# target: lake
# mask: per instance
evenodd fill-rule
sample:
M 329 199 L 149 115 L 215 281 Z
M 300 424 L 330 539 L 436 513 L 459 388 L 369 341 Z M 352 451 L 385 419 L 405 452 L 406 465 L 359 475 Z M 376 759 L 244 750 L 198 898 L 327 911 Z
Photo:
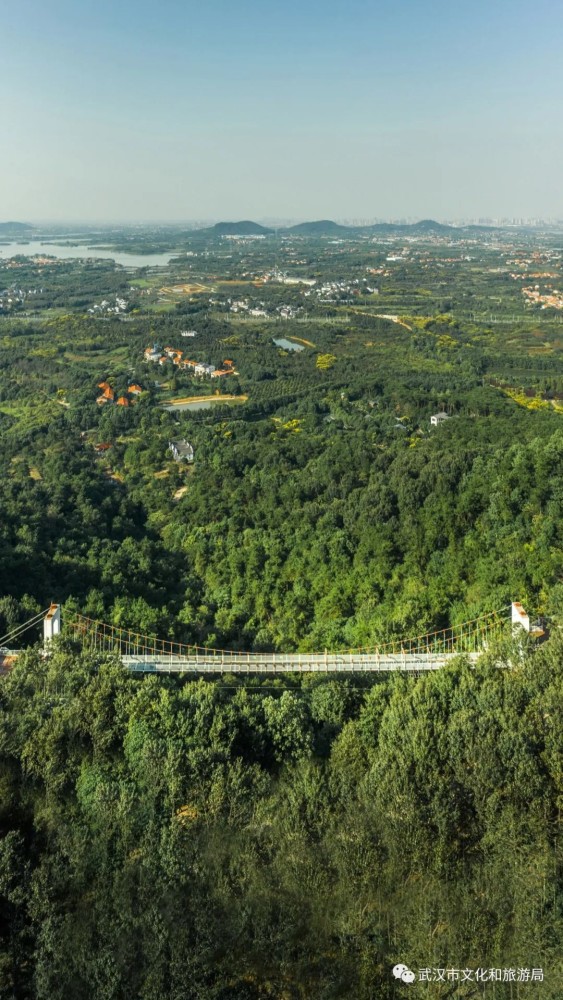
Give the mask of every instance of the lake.
M 82 245 L 72 246 L 63 246 L 58 244 L 39 241 L 13 242 L 0 245 L 0 259 L 9 259 L 15 256 L 33 257 L 37 255 L 54 257 L 58 259 L 100 259 L 113 260 L 117 264 L 130 268 L 153 267 L 167 266 L 174 257 L 179 255 L 181 251 L 153 254 L 139 254 L 123 252 Z
M 284 338 L 273 338 L 273 342 L 278 346 L 286 350 L 295 351 L 299 352 L 304 350 L 304 346 Z

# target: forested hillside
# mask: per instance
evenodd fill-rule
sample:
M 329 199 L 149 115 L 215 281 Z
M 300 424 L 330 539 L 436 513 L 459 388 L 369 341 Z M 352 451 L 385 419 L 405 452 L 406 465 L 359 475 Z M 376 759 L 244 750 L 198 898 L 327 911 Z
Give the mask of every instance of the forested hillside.
M 362 235 L 123 229 L 106 234 L 118 261 L 91 259 L 82 230 L 75 236 L 77 258 L 18 253 L 0 260 L 0 648 L 15 628 L 54 601 L 63 603 L 63 621 L 78 612 L 123 629 L 204 646 L 253 651 L 319 651 L 366 646 L 459 624 L 519 600 L 550 636 L 543 646 L 490 646 L 475 669 L 461 660 L 427 677 L 274 678 L 274 683 L 130 677 L 121 664 L 63 639 L 44 657 L 36 628 L 18 639 L 24 650 L 0 683 L 0 1000 L 396 1000 L 403 995 L 521 1000 L 527 996 L 562 997 L 561 894 L 563 531 L 563 345 L 559 294 L 563 273 L 557 233 L 451 233 L 424 226 Z M 515 977 L 460 981 L 462 969 L 512 970 Z M 417 972 L 416 984 L 397 982 L 390 971 L 401 961 Z M 418 974 L 437 967 L 452 973 L 441 982 Z M 141 269 L 131 252 L 164 257 Z M 544 970 L 543 982 L 525 980 L 525 970 Z
M 47 661 L 28 653 L 1 686 L 0 980 L 2 995 L 53 1000 L 268 998 L 363 998 L 482 996 L 483 986 L 467 983 L 395 985 L 389 970 L 399 960 L 414 968 L 544 968 L 544 983 L 519 985 L 520 996 L 535 995 L 556 1000 L 562 993 L 560 863 L 562 772 L 563 646 L 554 640 L 519 663 L 513 650 L 510 669 L 499 669 L 492 655 L 475 670 L 459 664 L 419 679 L 399 678 L 362 684 L 322 678 L 264 686 L 234 682 L 134 680 L 111 660 L 100 663 L 65 646 Z M 514 997 L 515 984 L 494 982 L 496 998 Z

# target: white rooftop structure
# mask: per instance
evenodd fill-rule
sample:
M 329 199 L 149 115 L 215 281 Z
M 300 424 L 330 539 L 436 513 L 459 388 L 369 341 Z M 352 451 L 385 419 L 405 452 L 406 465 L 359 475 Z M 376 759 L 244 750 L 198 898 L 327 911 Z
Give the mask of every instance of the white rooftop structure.
M 175 460 L 178 461 L 185 461 L 189 463 L 194 462 L 194 450 L 192 445 L 184 439 L 185 440 L 170 441 L 168 447 L 171 451 Z
M 448 414 L 442 411 L 438 413 L 431 416 L 430 418 L 430 422 L 432 426 L 437 426 L 447 420 L 450 419 Z

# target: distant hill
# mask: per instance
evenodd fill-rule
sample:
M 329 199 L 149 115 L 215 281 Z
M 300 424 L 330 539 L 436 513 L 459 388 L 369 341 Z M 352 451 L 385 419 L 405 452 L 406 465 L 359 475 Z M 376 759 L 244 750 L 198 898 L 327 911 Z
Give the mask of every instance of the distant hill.
M 423 220 L 413 224 L 380 223 L 365 227 L 362 230 L 376 233 L 395 234 L 405 234 L 422 235 L 429 234 L 448 235 L 459 233 L 461 229 L 439 223 L 433 220 Z
M 205 229 L 195 231 L 194 235 L 217 236 L 241 236 L 264 235 L 272 234 L 274 230 L 251 221 L 246 220 L 238 222 L 220 222 L 213 226 Z
M 287 228 L 285 232 L 304 235 L 334 235 L 350 233 L 356 231 L 349 227 L 338 224 L 330 220 L 322 220 L 318 221 L 301 223 Z
M 281 227 L 276 230 L 248 220 L 236 222 L 220 222 L 209 228 L 192 231 L 190 235 L 197 237 L 202 236 L 206 238 L 226 236 L 263 236 L 277 233 L 307 236 L 345 236 L 377 234 L 386 235 L 450 236 L 463 238 L 472 232 L 481 232 L 492 231 L 492 227 L 478 226 L 457 227 L 446 225 L 430 219 L 411 224 L 389 223 L 378 223 L 366 226 L 345 226 L 330 220 L 320 220 L 300 223 L 289 227 Z
M 458 231 L 456 228 L 451 226 L 442 224 L 433 220 L 423 220 L 412 225 L 412 231 L 422 234 L 427 233 L 450 234 Z
M 28 224 L 10 221 L 12 222 L 0 222 L 0 235 L 25 235 L 32 232 L 34 227 Z

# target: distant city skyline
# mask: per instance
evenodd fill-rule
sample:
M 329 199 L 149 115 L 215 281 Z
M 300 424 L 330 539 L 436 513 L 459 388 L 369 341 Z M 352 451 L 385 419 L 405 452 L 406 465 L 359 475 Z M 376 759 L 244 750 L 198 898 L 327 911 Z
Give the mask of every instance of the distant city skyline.
M 18 224 L 26 224 L 39 231 L 53 227 L 53 229 L 68 228 L 70 233 L 71 226 L 106 229 L 121 227 L 139 228 L 148 227 L 183 227 L 197 229 L 211 227 L 222 222 L 232 223 L 250 221 L 266 227 L 282 229 L 303 223 L 321 221 L 308 217 L 256 217 L 252 219 L 244 219 L 232 216 L 201 219 L 130 219 L 98 220 L 78 219 L 68 220 L 23 218 L 10 220 L 0 218 L 0 226 L 12 221 Z M 433 221 L 446 225 L 462 227 L 472 225 L 507 227 L 516 226 L 563 226 L 563 218 L 521 217 L 477 217 L 424 219 L 420 216 L 369 217 L 359 218 L 331 216 L 327 215 L 325 219 L 344 226 L 355 227 L 367 227 L 377 224 L 411 225 L 423 221 Z
M 236 5 L 217 0 L 199 6 L 194 0 L 164 0 L 157 6 L 145 0 L 100 1 L 90 8 L 68 0 L 24 0 L 3 10 L 0 84 L 4 98 L 0 174 L 0 220 L 107 223 L 286 218 L 296 221 L 322 219 L 562 219 L 563 145 L 559 123 L 563 92 L 559 39 L 563 36 L 563 6 L 553 0 L 463 0 L 453 5 L 450 0 L 287 0 L 283 6 L 242 0 Z

